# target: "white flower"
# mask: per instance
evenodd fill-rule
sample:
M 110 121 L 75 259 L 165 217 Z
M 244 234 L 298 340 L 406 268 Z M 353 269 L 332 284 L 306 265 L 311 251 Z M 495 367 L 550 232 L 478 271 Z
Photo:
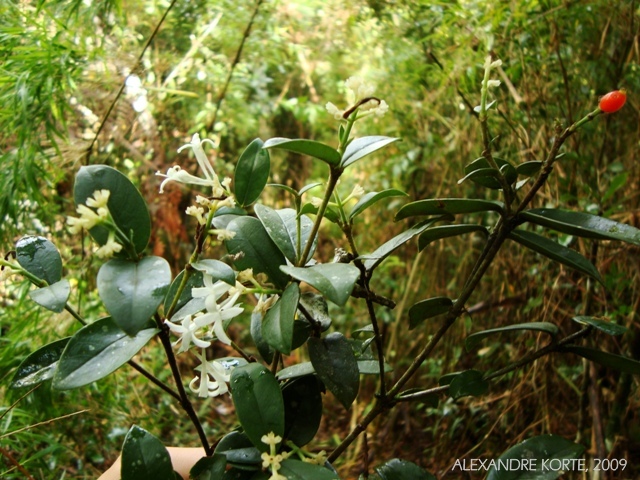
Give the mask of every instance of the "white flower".
M 356 106 L 361 118 L 362 116 L 374 114 L 380 117 L 384 115 L 389 109 L 388 104 L 383 100 L 373 97 L 375 90 L 374 86 L 365 82 L 361 77 L 353 76 L 346 80 L 345 85 L 347 89 L 346 98 L 348 104 L 352 106 L 349 110 L 349 117 Z M 331 114 L 337 120 L 345 119 L 345 110 L 340 110 L 337 106 L 330 102 L 328 102 L 325 107 L 329 114 Z
M 213 229 L 208 232 L 213 235 L 217 235 L 217 240 L 221 241 L 225 241 L 230 240 L 234 238 L 236 234 L 236 232 L 225 229 Z
M 377 117 L 381 117 L 385 115 L 389 109 L 389 107 L 385 100 L 381 100 L 379 104 L 375 110 L 374 109 L 374 113 Z
M 220 297 L 231 290 L 232 286 L 220 281 L 213 283 L 212 276 L 205 273 L 203 277 L 205 286 L 192 288 L 192 297 L 197 298 L 205 298 L 205 303 L 206 313 L 196 317 L 194 321 L 200 328 L 207 327 L 211 327 L 218 340 L 230 346 L 231 341 L 224 330 L 224 321 L 235 317 L 244 311 L 244 308 L 235 306 L 235 303 L 242 292 L 238 289 L 220 304 L 217 303 Z
M 124 246 L 115 241 L 115 233 L 112 229 L 109 233 L 107 242 L 96 250 L 95 253 L 98 257 L 104 259 L 112 257 L 116 253 L 120 252 Z
M 194 321 L 192 316 L 190 315 L 184 317 L 180 325 L 175 324 L 166 319 L 164 322 L 172 332 L 180 335 L 180 338 L 171 345 L 175 347 L 179 343 L 181 343 L 178 353 L 184 352 L 188 350 L 192 343 L 199 348 L 206 348 L 210 346 L 211 342 L 198 338 L 198 334 L 201 329 L 200 325 Z
M 345 85 L 348 90 L 347 95 L 347 99 L 350 104 L 354 104 L 364 99 L 373 95 L 375 91 L 375 87 L 373 85 L 365 83 L 361 77 L 356 76 L 352 76 L 346 80 Z
M 89 197 L 86 201 L 86 205 L 95 209 L 106 208 L 110 195 L 110 191 L 106 189 L 97 190 L 93 193 L 93 197 Z
M 155 173 L 159 176 L 165 177 L 160 187 L 160 193 L 163 193 L 165 185 L 171 181 L 176 181 L 180 183 L 200 185 L 203 186 L 210 186 L 213 190 L 213 196 L 222 196 L 224 193 L 224 189 L 220 183 L 219 179 L 211 163 L 207 157 L 202 147 L 202 143 L 210 143 L 215 146 L 212 140 L 208 139 L 200 140 L 199 134 L 194 134 L 190 143 L 183 146 L 178 149 L 178 153 L 187 148 L 192 148 L 198 164 L 204 174 L 204 178 L 197 177 L 183 170 L 178 166 L 170 167 L 165 175 L 160 172 Z
M 350 198 L 358 200 L 365 192 L 363 188 L 358 184 L 356 184 L 353 189 L 350 195 Z
M 499 80 L 488 80 L 487 85 L 488 88 L 498 87 L 501 85 L 501 81 Z
M 338 120 L 342 119 L 344 112 L 331 102 L 328 102 L 325 106 L 326 109 L 328 113 L 332 115 L 336 120 Z
M 207 222 L 206 218 L 204 218 L 204 208 L 202 207 L 190 206 L 186 208 L 186 214 L 195 217 L 200 225 L 205 225 Z
M 230 380 L 230 374 L 220 362 L 216 361 L 206 361 L 205 350 L 202 350 L 200 355 L 201 365 L 194 369 L 202 374 L 198 377 L 196 377 L 190 382 L 189 387 L 192 392 L 197 393 L 200 398 L 213 397 L 227 393 L 229 389 L 227 384 Z M 198 384 L 197 388 L 194 386 Z
M 262 436 L 261 438 L 261 442 L 270 447 L 274 447 L 282 441 L 282 438 L 274 433 L 275 432 L 269 432 L 269 433 Z
M 92 228 L 96 225 L 103 222 L 108 216 L 108 210 L 104 207 L 98 208 L 97 212 L 93 210 L 85 205 L 79 205 L 76 210 L 80 217 L 78 218 L 69 216 L 67 219 L 67 224 L 69 225 L 69 229 L 72 234 L 77 234 L 84 228 L 88 230 Z

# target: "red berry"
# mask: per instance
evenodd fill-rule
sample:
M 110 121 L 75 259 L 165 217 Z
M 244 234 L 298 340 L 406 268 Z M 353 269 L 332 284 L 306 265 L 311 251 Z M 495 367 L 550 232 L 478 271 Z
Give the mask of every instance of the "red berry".
M 603 96 L 600 100 L 599 107 L 603 112 L 608 113 L 612 113 L 618 111 L 625 104 L 626 100 L 626 90 L 623 89 L 619 90 L 613 91 Z

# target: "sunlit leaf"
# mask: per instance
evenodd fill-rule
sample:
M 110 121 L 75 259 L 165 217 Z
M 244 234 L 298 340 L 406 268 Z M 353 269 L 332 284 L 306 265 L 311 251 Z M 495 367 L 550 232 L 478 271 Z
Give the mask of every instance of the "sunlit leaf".
M 300 224 L 300 254 L 303 251 L 309 238 L 313 225 L 313 221 L 305 215 L 301 215 L 299 219 L 298 218 L 296 211 L 291 208 L 275 210 L 261 204 L 257 204 L 254 208 L 257 215 L 269 236 L 287 259 L 294 265 L 298 262 L 298 219 Z M 311 256 L 316 248 L 312 248 L 310 255 Z
M 17 388 L 32 387 L 52 378 L 54 374 L 63 351 L 70 339 L 69 337 L 52 342 L 38 349 L 27 356 L 19 365 L 11 381 L 11 388 Z
M 40 288 L 29 292 L 30 298 L 43 307 L 57 313 L 61 312 L 65 307 L 70 294 L 70 285 L 68 279 L 63 279 L 46 287 Z
M 345 168 L 354 163 L 360 159 L 384 147 L 389 144 L 399 140 L 399 138 L 388 137 L 384 136 L 368 136 L 366 137 L 356 138 L 348 145 L 340 162 L 340 167 Z
M 328 264 L 319 264 L 308 267 L 302 267 L 282 266 L 281 270 L 296 279 L 307 283 L 315 288 L 319 291 L 331 301 L 340 306 L 343 306 L 349 298 L 356 282 L 360 275 L 360 270 L 352 264 L 332 263 Z
M 395 189 L 389 189 L 378 192 L 369 192 L 362 196 L 354 206 L 350 213 L 348 218 L 352 219 L 354 218 L 379 201 L 385 198 L 401 196 L 408 196 L 405 192 Z
M 333 148 L 320 142 L 303 139 L 289 139 L 277 137 L 266 141 L 263 148 L 267 149 L 276 148 L 313 157 L 323 161 L 330 165 L 337 166 L 340 162 L 341 158 L 339 152 Z

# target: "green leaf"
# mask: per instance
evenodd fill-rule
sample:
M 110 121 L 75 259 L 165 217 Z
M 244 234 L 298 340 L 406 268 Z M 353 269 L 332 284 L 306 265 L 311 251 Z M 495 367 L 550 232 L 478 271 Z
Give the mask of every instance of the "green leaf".
M 16 248 L 17 260 L 21 267 L 39 279 L 44 280 L 50 285 L 54 284 L 61 280 L 62 276 L 62 260 L 58 251 L 54 244 L 45 238 L 38 236 L 25 236 L 17 241 Z
M 613 322 L 590 316 L 576 316 L 571 319 L 578 323 L 586 325 L 590 325 L 601 331 L 613 336 L 621 335 L 627 332 L 628 330 L 625 326 L 614 323 Z
M 251 441 L 243 431 L 232 431 L 223 437 L 215 448 L 214 453 L 223 455 L 226 459 L 227 463 L 240 470 L 252 472 L 251 475 L 258 469 L 261 462 L 260 451 L 254 447 Z M 230 478 L 245 478 L 244 476 L 236 477 L 234 476 Z M 228 478 L 226 474 L 223 478 Z
M 303 194 L 312 189 L 318 186 L 322 185 L 322 182 L 313 182 L 313 183 L 306 185 L 299 190 L 298 195 L 302 196 Z
M 516 166 L 516 171 L 518 175 L 527 176 L 533 176 L 539 172 L 543 165 L 543 161 L 529 161 L 523 163 Z
M 486 200 L 470 199 L 460 199 L 451 198 L 447 199 L 430 199 L 417 201 L 404 205 L 397 213 L 395 219 L 397 221 L 413 216 L 424 215 L 441 215 L 446 214 L 450 215 L 474 213 L 492 211 L 502 214 L 504 205 L 502 202 Z
M 487 227 L 475 224 L 459 224 L 457 225 L 445 225 L 428 228 L 425 232 L 421 234 L 418 240 L 418 247 L 421 252 L 428 244 L 439 239 L 457 236 L 477 231 L 482 232 L 488 235 Z
M 278 472 L 289 480 L 340 480 L 337 474 L 322 466 L 317 465 L 293 459 L 288 459 L 281 462 L 281 467 Z
M 11 388 L 17 388 L 32 387 L 52 378 L 54 374 L 63 351 L 71 337 L 68 337 L 63 339 L 52 342 L 38 349 L 27 356 L 19 365 L 11 381 Z
M 277 246 L 271 239 L 260 221 L 252 217 L 236 217 L 227 226 L 228 230 L 235 232 L 234 238 L 225 242 L 228 252 L 233 255 L 242 255 L 234 261 L 237 270 L 252 268 L 255 273 L 265 273 L 271 281 L 279 288 L 284 288 L 288 282 L 288 277 L 280 270 L 280 266 L 286 264 L 286 259 Z
M 134 335 L 139 331 L 147 326 L 150 318 L 162 302 L 171 282 L 171 271 L 168 262 L 160 257 L 151 256 L 142 258 L 138 263 L 129 260 L 113 259 L 101 266 L 97 278 L 97 284 L 100 297 L 104 303 L 106 308 L 120 328 L 130 335 Z
M 312 292 L 306 292 L 301 295 L 300 303 L 304 308 L 313 318 L 316 327 L 319 327 L 320 331 L 324 332 L 324 331 L 328 330 L 331 325 L 332 321 L 328 311 L 328 305 L 324 297 L 321 295 L 316 294 Z M 301 318 L 307 318 L 301 314 Z
M 435 476 L 410 461 L 395 458 L 388 461 L 376 468 L 376 471 L 382 480 L 436 480 Z
M 326 209 L 323 217 L 334 223 L 340 223 L 340 215 L 337 209 L 329 205 L 328 205 Z M 310 214 L 317 215 L 319 209 L 310 203 L 305 203 L 300 210 L 300 214 Z
M 307 283 L 315 288 L 319 291 L 331 301 L 340 306 L 343 306 L 349 298 L 356 282 L 360 275 L 360 270 L 352 264 L 332 263 L 328 264 L 319 264 L 308 267 L 303 267 L 281 266 L 282 271 L 296 279 Z
M 214 456 L 201 458 L 190 470 L 190 478 L 194 480 L 219 480 L 225 474 L 227 459 L 225 455 L 217 454 L 212 455 Z
M 553 260 L 576 270 L 595 279 L 603 285 L 603 280 L 593 264 L 578 252 L 537 234 L 532 232 L 521 230 L 514 230 L 509 234 L 509 238 L 536 252 L 541 254 Z
M 354 206 L 349 215 L 349 220 L 353 219 L 377 202 L 385 198 L 401 196 L 409 196 L 404 192 L 397 189 L 389 189 L 379 192 L 371 192 L 364 194 Z
M 499 179 L 501 175 L 500 171 L 493 168 L 480 168 L 470 172 L 456 183 L 461 184 L 467 180 L 471 180 L 475 183 L 485 186 L 492 189 L 498 189 L 502 188 Z
M 30 298 L 41 306 L 47 309 L 57 313 L 61 312 L 65 307 L 70 294 L 70 285 L 68 280 L 64 279 L 45 287 L 34 290 L 29 293 Z
M 276 435 L 283 437 L 284 433 L 284 406 L 282 394 L 278 382 L 272 373 L 265 367 L 257 363 L 251 363 L 244 366 L 236 368 L 232 371 L 230 383 L 233 400 L 238 418 L 247 436 L 258 450 L 265 452 L 269 452 L 269 446 L 261 442 L 262 436 L 272 432 Z
M 547 227 L 560 232 L 581 237 L 610 240 L 617 240 L 636 245 L 640 245 L 640 230 L 632 226 L 587 213 L 558 209 L 546 209 L 542 208 L 528 210 L 521 213 L 520 217 L 532 223 Z
M 64 390 L 76 388 L 92 383 L 105 377 L 130 360 L 160 330 L 152 328 L 139 331 L 135 336 L 130 336 L 120 328 L 112 318 L 108 317 L 99 320 L 80 329 L 69 341 L 61 356 L 53 381 L 53 388 L 60 390 Z
M 195 270 L 190 275 L 185 286 L 179 298 L 172 316 L 171 318 L 182 318 L 189 314 L 195 313 L 203 309 L 204 309 L 204 298 L 199 298 L 196 300 L 201 300 L 198 306 L 195 306 L 193 311 L 185 313 L 180 310 L 193 300 L 192 293 L 192 287 L 203 287 L 203 276 L 202 272 Z M 165 297 L 163 307 L 165 315 L 167 314 L 185 274 L 183 269 L 172 282 Z
M 483 378 L 483 373 L 476 370 L 468 370 L 460 373 L 453 378 L 449 384 L 449 393 L 452 398 L 457 399 L 466 396 L 479 396 L 487 393 L 489 389 L 489 382 Z
M 103 165 L 82 166 L 76 176 L 74 191 L 74 197 L 76 205 L 86 204 L 87 198 L 92 197 L 95 191 L 105 189 L 110 191 L 108 207 L 115 223 L 124 234 L 131 237 L 137 253 L 141 253 L 147 246 L 151 232 L 151 219 L 145 201 L 131 181 L 123 174 L 111 167 Z M 108 241 L 109 228 L 99 225 L 89 231 L 98 244 L 103 245 Z
M 486 158 L 480 157 L 469 164 L 464 168 L 465 177 L 458 182 L 459 184 L 468 179 L 479 185 L 492 189 L 501 189 L 502 186 L 499 180 L 501 173 L 505 176 L 507 183 L 511 184 L 516 180 L 517 176 L 516 169 L 508 162 L 503 159 L 494 156 L 493 158 L 500 171 L 500 172 L 490 165 Z
M 409 315 L 410 325 L 409 329 L 413 329 L 426 319 L 448 312 L 453 304 L 452 300 L 446 297 L 435 297 L 418 302 L 409 309 Z
M 527 440 L 510 448 L 500 456 L 496 462 L 499 465 L 507 465 L 507 468 L 497 468 L 493 466 L 488 470 L 487 480 L 553 480 L 558 478 L 566 472 L 558 468 L 562 460 L 570 460 L 579 458 L 585 450 L 583 446 L 576 444 L 556 435 L 541 435 Z M 454 470 L 463 468 L 454 466 Z M 514 468 L 509 468 L 508 465 L 514 465 Z
M 157 438 L 138 426 L 134 425 L 130 429 L 125 438 L 122 449 L 122 455 L 121 476 L 122 480 L 176 480 L 172 466 L 171 458 L 167 450 Z
M 282 390 L 284 402 L 285 414 L 285 438 L 291 441 L 299 447 L 301 447 L 309 443 L 317 433 L 322 416 L 322 392 L 321 385 L 315 375 L 308 375 L 296 379 L 286 383 Z
M 225 263 L 221 261 L 213 259 L 204 259 L 192 263 L 191 266 L 196 270 L 207 274 L 211 276 L 214 283 L 217 281 L 222 281 L 234 287 L 236 283 L 236 278 L 235 273 L 231 267 Z
M 262 336 L 267 343 L 275 349 L 287 355 L 291 353 L 295 317 L 300 296 L 300 292 L 299 285 L 294 282 L 288 285 L 281 296 L 276 302 L 267 312 L 262 323 Z
M 250 333 L 260 355 L 266 363 L 271 364 L 275 352 L 265 340 L 262 334 L 262 326 L 263 318 L 262 314 L 253 312 L 251 316 Z
M 348 145 L 340 162 L 340 167 L 345 168 L 351 165 L 360 159 L 384 147 L 389 144 L 399 140 L 399 138 L 388 137 L 384 136 L 368 136 L 355 139 Z
M 238 204 L 242 207 L 248 206 L 258 199 L 266 184 L 270 173 L 270 163 L 269 152 L 263 149 L 263 143 L 261 139 L 257 138 L 250 143 L 241 155 L 237 163 L 234 175 L 234 193 Z
M 284 368 L 277 372 L 277 377 L 280 381 L 306 376 L 315 373 L 315 370 L 311 362 L 304 362 Z
M 390 255 L 398 248 L 406 243 L 416 236 L 423 232 L 434 223 L 442 219 L 444 217 L 439 217 L 439 218 L 427 220 L 419 223 L 389 240 L 375 250 L 373 253 L 358 257 L 362 260 L 367 271 L 371 271 L 377 267 L 382 261 Z
M 640 362 L 626 357 L 609 353 L 591 348 L 571 345 L 567 345 L 561 350 L 576 354 L 601 365 L 607 367 L 627 373 L 635 375 L 640 375 Z
M 378 360 L 364 360 L 358 359 L 358 369 L 360 374 L 369 375 L 377 375 L 380 373 L 379 368 L 379 364 Z M 390 365 L 385 362 L 384 365 L 384 372 L 388 373 L 389 372 L 393 371 L 393 369 Z
M 504 332 L 517 331 L 540 331 L 548 334 L 553 338 L 557 337 L 558 331 L 557 325 L 547 322 L 528 322 L 530 323 L 525 323 L 510 325 L 502 327 L 490 329 L 474 333 L 467 337 L 465 342 L 467 351 L 472 349 L 477 345 L 485 338 L 492 335 Z
M 267 149 L 276 148 L 313 157 L 323 161 L 332 166 L 337 166 L 340 162 L 340 155 L 338 151 L 331 147 L 322 143 L 316 141 L 301 139 L 289 139 L 278 137 L 266 140 L 263 148 Z
M 298 260 L 297 247 L 297 214 L 295 210 L 290 208 L 275 210 L 260 204 L 256 204 L 254 209 L 259 219 L 270 237 L 282 253 L 291 263 L 296 264 Z M 300 253 L 303 251 L 309 239 L 313 225 L 313 221 L 305 215 L 301 215 L 300 220 L 301 231 L 300 246 Z M 310 257 L 315 249 L 315 247 L 310 254 Z
M 359 373 L 357 360 L 349 342 L 340 332 L 333 332 L 322 339 L 311 337 L 308 342 L 310 360 L 320 379 L 342 404 L 347 410 L 355 399 L 359 389 Z

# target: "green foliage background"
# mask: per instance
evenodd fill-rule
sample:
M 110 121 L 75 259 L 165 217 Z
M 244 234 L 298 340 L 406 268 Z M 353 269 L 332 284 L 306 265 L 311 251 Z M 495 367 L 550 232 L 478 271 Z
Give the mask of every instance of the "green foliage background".
M 391 105 L 390 113 L 375 124 L 376 133 L 404 139 L 344 180 L 363 185 L 367 191 L 400 187 L 414 198 L 479 196 L 478 188 L 469 183 L 457 184 L 465 164 L 481 155 L 480 131 L 471 109 L 477 105 L 486 43 L 503 63 L 502 86 L 495 92 L 498 111 L 490 126 L 498 155 L 518 162 L 543 158 L 557 120 L 566 126 L 594 108 L 600 95 L 624 85 L 630 97 L 622 112 L 591 123 L 573 138 L 538 206 L 566 205 L 638 226 L 640 167 L 638 163 L 638 6 L 636 2 L 531 0 L 490 2 L 480 0 L 438 1 L 263 1 L 248 33 L 247 27 L 258 5 L 248 0 L 177 1 L 141 61 L 137 60 L 170 1 L 6 1 L 0 3 L 0 234 L 4 254 L 22 234 L 44 234 L 61 247 L 70 271 L 86 272 L 72 281 L 90 291 L 93 266 L 88 238 L 83 244 L 65 230 L 64 215 L 71 213 L 72 179 L 80 165 L 104 163 L 118 168 L 137 183 L 151 206 L 155 224 L 151 248 L 177 268 L 190 248 L 190 224 L 182 213 L 191 200 L 179 188 L 159 197 L 156 172 L 174 164 L 176 149 L 197 132 L 221 136 L 216 162 L 221 175 L 230 174 L 241 150 L 256 137 L 305 137 L 328 142 L 335 135 L 336 123 L 324 110 L 326 101 L 342 102 L 345 78 L 357 74 L 378 85 L 376 94 Z M 368 449 L 380 461 L 401 454 L 438 473 L 466 454 L 496 458 L 507 446 L 533 433 L 558 433 L 590 444 L 594 407 L 603 415 L 611 456 L 640 466 L 637 378 L 597 370 L 599 403 L 588 405 L 581 385 L 583 368 L 581 362 L 551 357 L 503 380 L 503 389 L 480 400 L 402 406 L 374 425 Z M 559 235 L 560 242 L 573 242 L 596 262 L 608 288 L 586 297 L 585 279 L 518 248 L 504 249 L 479 292 L 467 321 L 461 323 L 417 381 L 435 381 L 443 370 L 460 370 L 512 358 L 541 339 L 531 334 L 487 344 L 478 354 L 465 352 L 462 339 L 478 325 L 487 328 L 515 321 L 551 321 L 568 333 L 571 317 L 592 302 L 633 333 L 607 346 L 639 359 L 637 248 L 609 242 L 598 246 Z M 130 423 L 149 424 L 167 445 L 197 445 L 197 439 L 169 401 L 131 371 L 125 370 L 84 390 L 53 394 L 40 387 L 0 421 L 1 444 L 36 478 L 93 478 L 114 459 Z M 429 336 L 433 325 L 409 334 L 399 322 L 404 308 L 425 295 L 445 295 L 460 288 L 478 250 L 471 240 L 440 241 L 416 257 L 410 252 L 385 264 L 384 282 L 375 288 L 399 302 L 397 310 L 384 312 L 388 362 L 402 365 Z M 6 390 L 14 368 L 34 347 L 69 334 L 77 328 L 64 313 L 53 318 L 38 311 L 26 296 L 27 285 L 9 282 L 0 286 L 0 390 L 3 411 L 21 395 Z M 273 182 L 298 187 L 325 174 L 297 155 L 274 155 Z M 399 201 L 355 226 L 375 246 L 393 234 L 390 223 Z M 145 88 L 148 108 L 138 113 L 127 91 L 119 98 L 89 152 L 102 121 L 129 73 L 136 73 Z M 230 401 L 208 400 L 198 405 L 212 435 L 231 424 Z M 348 428 L 350 420 L 341 413 L 326 420 L 320 439 L 329 450 Z M 332 313 L 336 321 L 358 329 L 365 316 L 349 305 Z M 341 459 L 342 472 L 359 472 L 361 450 L 357 446 Z M 330 259 L 336 244 L 331 226 L 325 226 L 319 255 Z M 102 313 L 96 294 L 73 299 L 84 313 Z M 139 360 L 155 372 L 163 372 L 162 359 L 144 351 Z M 87 409 L 84 413 L 12 434 L 14 430 Z M 0 468 L 2 478 L 24 478 L 9 464 Z M 368 402 L 366 383 L 362 402 L 352 408 L 354 417 Z

